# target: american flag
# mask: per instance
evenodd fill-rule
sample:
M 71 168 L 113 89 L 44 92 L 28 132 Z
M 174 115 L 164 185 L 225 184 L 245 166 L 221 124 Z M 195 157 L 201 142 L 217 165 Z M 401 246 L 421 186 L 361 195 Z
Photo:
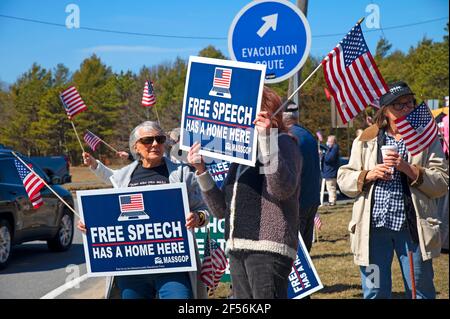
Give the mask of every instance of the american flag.
M 17 169 L 19 175 L 24 185 L 26 191 L 29 197 L 31 202 L 34 209 L 37 209 L 44 204 L 41 196 L 40 191 L 45 185 L 31 170 L 25 167 L 19 160 L 15 159 L 15 165 Z M 29 163 L 29 167 L 33 167 L 30 165 Z
M 335 101 L 341 118 L 344 124 L 352 119 L 368 105 L 379 105 L 379 98 L 388 91 L 388 88 L 376 65 L 376 64 L 368 48 L 361 30 L 361 26 L 358 23 L 328 55 L 322 62 L 325 79 Z
M 225 88 L 230 88 L 232 69 L 222 68 L 216 67 L 214 77 L 213 86 Z
M 402 136 L 406 146 L 411 155 L 417 155 L 430 145 L 438 135 L 438 128 L 434 119 L 427 105 L 423 102 L 418 106 L 408 115 L 398 119 L 395 121 L 398 131 Z
M 87 131 L 84 136 L 83 138 L 84 140 L 89 146 L 95 152 L 98 145 L 102 140 L 97 136 L 91 132 L 89 131 Z
M 87 107 L 81 97 L 77 90 L 74 86 L 71 86 L 62 92 L 61 91 L 60 97 L 69 119 L 71 119 L 76 115 L 81 112 L 86 111 Z
M 126 195 L 121 195 L 119 196 L 120 208 L 121 212 L 133 212 L 144 211 L 144 205 L 142 192 L 138 194 Z
M 318 215 L 317 213 L 314 218 L 314 223 L 317 229 L 320 230 L 321 230 L 322 224 L 320 217 L 319 213 Z
M 227 259 L 224 252 L 216 241 L 210 238 L 208 233 L 205 250 L 204 257 L 201 268 L 201 272 L 200 277 L 201 279 L 209 289 L 210 294 L 216 289 L 227 267 L 228 263 Z
M 155 105 L 156 103 L 156 97 L 154 93 L 152 81 L 146 81 L 145 83 L 142 100 L 142 105 L 145 107 L 150 107 Z

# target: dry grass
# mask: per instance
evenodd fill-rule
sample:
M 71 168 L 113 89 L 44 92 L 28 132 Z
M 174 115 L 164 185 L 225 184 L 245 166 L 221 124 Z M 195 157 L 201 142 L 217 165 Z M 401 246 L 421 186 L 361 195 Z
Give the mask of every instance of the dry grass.
M 320 214 L 323 225 L 319 235 L 319 241 L 314 244 L 311 253 L 312 259 L 324 286 L 324 288 L 313 295 L 312 298 L 317 299 L 343 299 L 362 298 L 361 282 L 360 280 L 359 269 L 353 262 L 353 257 L 350 251 L 347 224 L 351 217 L 351 212 L 352 204 L 334 207 L 332 208 L 320 209 Z M 449 255 L 441 255 L 440 257 L 433 260 L 435 276 L 434 282 L 437 292 L 437 298 L 444 299 L 449 299 Z M 404 298 L 404 288 L 399 265 L 395 256 L 392 269 L 393 277 L 393 298 Z
M 322 229 L 319 235 L 319 241 L 314 243 L 311 252 L 311 256 L 320 278 L 325 287 L 311 296 L 312 299 L 361 299 L 362 295 L 361 282 L 359 273 L 359 269 L 353 262 L 353 256 L 350 251 L 349 240 L 347 225 L 350 219 L 352 205 L 350 204 L 319 210 L 322 222 Z M 449 299 L 449 255 L 445 254 L 433 260 L 433 264 L 435 275 L 434 283 L 437 291 L 437 298 L 442 299 Z M 397 261 L 394 257 L 393 268 L 393 298 L 404 298 L 404 291 L 403 282 L 400 269 Z M 212 298 L 227 298 L 230 293 L 230 285 L 227 283 L 221 283 Z

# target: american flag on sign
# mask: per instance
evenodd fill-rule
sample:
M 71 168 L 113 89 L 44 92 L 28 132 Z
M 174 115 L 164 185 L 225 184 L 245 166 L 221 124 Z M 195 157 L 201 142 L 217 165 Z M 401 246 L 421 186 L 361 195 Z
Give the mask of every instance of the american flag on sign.
M 369 105 L 375 106 L 379 105 L 379 98 L 389 90 L 378 69 L 365 41 L 360 25 L 358 23 L 328 55 L 322 62 L 325 79 L 337 106 L 341 118 L 344 124 L 352 119 Z
M 95 152 L 98 145 L 101 141 L 101 139 L 90 131 L 87 131 L 84 136 L 83 138 L 84 140 L 89 146 Z
M 210 239 L 209 232 L 206 240 L 204 257 L 201 268 L 201 272 L 200 277 L 201 279 L 209 289 L 210 294 L 216 289 L 227 267 L 228 263 L 227 259 L 224 252 L 220 247 L 220 246 L 214 239 Z
M 322 224 L 320 217 L 319 213 L 318 215 L 317 213 L 314 218 L 314 223 L 317 229 L 320 230 L 321 230 Z
M 231 69 L 216 67 L 214 77 L 213 86 L 218 87 L 226 88 L 230 88 L 232 69 Z
M 70 120 L 76 115 L 81 112 L 86 111 L 87 107 L 81 97 L 77 90 L 74 86 L 70 86 L 70 87 L 63 91 L 60 95 L 61 100 L 68 116 Z
M 29 197 L 31 202 L 34 209 L 37 209 L 44 204 L 41 196 L 40 191 L 45 185 L 31 170 L 25 167 L 19 160 L 15 159 L 15 165 L 17 169 L 19 176 L 23 183 L 26 191 Z M 28 167 L 32 167 L 30 163 Z
M 144 207 L 143 196 L 141 192 L 140 194 L 124 195 L 120 195 L 119 198 L 120 205 L 120 209 L 122 213 L 129 212 L 139 212 L 144 211 Z
M 154 93 L 152 81 L 146 81 L 145 83 L 142 100 L 142 105 L 145 107 L 150 107 L 155 105 L 156 103 L 156 97 Z
M 434 119 L 427 105 L 423 102 L 413 110 L 410 114 L 395 121 L 398 131 L 402 136 L 406 146 L 411 155 L 417 155 L 430 145 L 438 135 L 438 128 Z

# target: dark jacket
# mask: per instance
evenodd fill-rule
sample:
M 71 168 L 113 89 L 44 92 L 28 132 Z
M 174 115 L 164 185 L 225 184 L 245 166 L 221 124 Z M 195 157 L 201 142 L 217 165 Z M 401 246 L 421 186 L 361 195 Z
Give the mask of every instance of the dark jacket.
M 303 164 L 301 174 L 301 182 L 300 205 L 300 210 L 306 210 L 314 206 L 320 205 L 320 196 L 321 180 L 320 163 L 318 151 L 318 144 L 312 133 L 300 125 L 295 124 L 291 126 L 290 131 L 297 139 L 303 159 Z
M 339 166 L 339 147 L 336 143 L 330 148 L 328 150 L 323 157 L 322 177 L 328 179 L 335 178 L 337 177 L 337 173 Z

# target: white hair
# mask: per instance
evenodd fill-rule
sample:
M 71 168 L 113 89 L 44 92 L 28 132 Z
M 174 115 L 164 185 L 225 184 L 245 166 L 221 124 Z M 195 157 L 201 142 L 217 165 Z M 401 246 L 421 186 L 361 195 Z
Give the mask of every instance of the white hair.
M 145 121 L 134 128 L 130 135 L 129 140 L 129 148 L 132 155 L 135 160 L 138 159 L 138 155 L 136 152 L 134 147 L 136 143 L 140 138 L 139 131 L 148 132 L 153 131 L 157 131 L 159 136 L 160 135 L 165 135 L 164 131 L 162 129 L 158 123 L 153 121 Z

